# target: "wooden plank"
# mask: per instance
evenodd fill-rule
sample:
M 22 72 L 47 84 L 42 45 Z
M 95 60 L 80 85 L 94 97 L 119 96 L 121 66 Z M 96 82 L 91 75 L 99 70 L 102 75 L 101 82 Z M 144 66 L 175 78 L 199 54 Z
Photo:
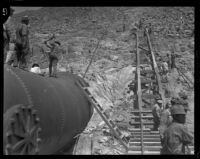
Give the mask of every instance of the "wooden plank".
M 144 146 L 161 146 L 161 142 L 144 142 L 144 144 L 143 142 Z M 141 144 L 141 142 L 130 142 L 129 145 L 132 144 L 136 146 L 140 146 Z
M 92 138 L 88 135 L 86 134 L 82 134 L 79 138 L 79 139 L 74 151 L 74 155 L 91 155 L 92 151 Z
M 144 132 L 144 134 L 150 134 L 148 135 L 155 134 L 160 134 L 159 131 L 152 131 L 148 132 Z M 131 132 L 135 134 L 140 134 L 140 133 L 136 131 L 137 132 Z
M 153 122 L 143 122 L 143 125 L 153 125 L 155 123 Z M 140 125 L 142 123 L 140 122 L 136 122 L 132 123 L 128 123 L 131 125 Z
M 159 94 L 160 94 L 163 101 L 163 107 L 165 107 L 165 101 L 166 103 L 164 93 L 161 82 L 161 78 L 159 74 L 159 72 L 155 58 L 153 51 L 152 46 L 148 32 L 148 30 L 146 27 L 145 32 L 145 33 L 147 37 L 147 41 L 148 45 L 151 55 L 152 67 L 155 72 L 157 81 Z
M 144 150 L 143 155 L 160 155 L 160 151 L 145 151 Z M 131 155 L 140 155 L 143 153 L 140 151 L 128 151 L 128 154 Z
M 130 113 L 140 113 L 138 112 L 145 113 L 152 113 L 152 110 L 147 109 L 149 110 L 145 109 L 147 110 L 144 109 L 140 111 L 137 109 L 130 111 Z
M 151 142 L 155 142 L 153 141 L 157 142 L 160 142 L 160 138 L 143 138 L 143 142 L 148 142 L 146 141 Z M 138 137 L 133 139 L 131 138 L 132 139 L 128 142 L 135 142 L 139 141 L 137 142 L 141 141 L 141 138 Z
M 158 134 L 144 134 L 143 137 L 146 138 L 159 138 L 160 140 L 160 135 Z M 130 134 L 134 136 L 133 142 L 135 138 L 140 138 L 140 135 L 132 133 Z
M 139 48 L 138 50 L 139 43 L 138 32 L 136 32 L 136 50 L 137 48 L 136 53 L 136 63 L 137 61 L 136 74 L 135 78 L 137 81 L 137 86 L 136 84 L 137 88 L 136 86 L 137 89 L 136 106 L 139 110 L 140 114 L 139 112 L 140 119 L 138 119 L 142 122 L 139 122 L 141 124 L 137 124 L 140 125 L 141 129 L 141 142 L 142 146 L 141 149 L 142 153 L 144 151 L 143 146 L 143 124 L 142 120 L 141 119 L 142 113 L 141 115 L 142 109 L 142 98 L 141 83 L 142 83 L 140 73 L 140 59 Z
M 163 147 L 160 145 L 158 146 L 144 146 L 145 150 L 152 151 L 158 151 Z M 141 149 L 141 146 L 135 146 L 132 142 L 129 148 L 129 150 L 135 150 L 136 151 Z M 194 148 L 190 146 L 191 147 L 189 147 L 191 151 L 194 151 Z
M 150 151 L 160 151 L 161 147 L 162 146 L 143 146 L 145 150 Z M 137 151 L 141 150 L 141 146 L 135 146 L 131 147 L 130 145 L 129 150 Z
M 136 128 L 130 127 L 127 129 L 131 132 L 140 132 L 141 130 L 140 128 Z M 144 131 L 145 132 L 150 132 L 150 129 L 146 129 L 148 128 L 142 130 Z
M 148 116 L 150 115 L 146 116 L 142 116 L 142 119 L 152 119 L 154 117 L 152 116 Z M 140 118 L 139 116 L 131 116 L 131 119 Z
M 83 91 L 83 92 L 87 97 L 88 99 L 91 103 L 94 108 L 97 112 L 107 125 L 114 134 L 118 139 L 119 141 L 125 148 L 125 149 L 129 148 L 127 147 L 127 143 L 124 143 L 124 140 L 119 136 L 118 132 L 115 131 L 115 129 L 113 129 L 113 125 L 110 124 L 110 120 L 111 120 L 107 114 L 106 115 L 105 112 L 102 107 L 98 104 L 94 102 L 93 102 L 92 98 L 89 97 L 89 95 L 91 95 L 90 91 L 87 89 L 83 90 L 81 86 L 78 82 L 74 83 L 79 86 Z M 103 109 L 101 110 L 99 108 L 99 107 Z M 102 113 L 103 111 L 104 113 Z

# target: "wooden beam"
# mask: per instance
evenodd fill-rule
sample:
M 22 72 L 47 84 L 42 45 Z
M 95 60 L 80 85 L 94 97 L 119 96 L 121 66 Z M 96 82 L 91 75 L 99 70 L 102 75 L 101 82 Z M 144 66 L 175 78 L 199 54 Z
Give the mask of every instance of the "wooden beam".
M 146 27 L 145 32 L 145 33 L 147 37 L 148 46 L 151 54 L 152 66 L 152 67 L 155 72 L 157 81 L 159 94 L 160 94 L 163 101 L 163 109 L 165 106 L 165 98 L 163 88 L 162 90 L 161 78 L 159 74 L 159 72 L 157 64 L 155 59 L 155 55 L 154 55 L 150 39 L 148 32 L 148 30 Z

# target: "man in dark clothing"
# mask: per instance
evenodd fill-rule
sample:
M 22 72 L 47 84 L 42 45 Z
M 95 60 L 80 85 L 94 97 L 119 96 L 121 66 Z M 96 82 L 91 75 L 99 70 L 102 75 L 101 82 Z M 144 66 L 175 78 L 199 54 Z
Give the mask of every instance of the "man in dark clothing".
M 183 106 L 186 113 L 187 115 L 187 111 L 190 111 L 189 105 L 187 101 L 188 97 L 185 92 L 181 91 L 180 93 L 179 91 L 180 102 Z
M 173 68 L 171 69 L 176 68 L 175 60 L 175 56 L 176 57 L 174 53 L 171 55 L 171 68 Z
M 11 8 L 10 10 L 10 14 L 7 20 L 3 25 L 3 30 L 4 46 L 4 59 L 5 63 L 9 64 L 10 65 L 11 65 L 14 58 L 13 58 L 15 55 L 15 29 L 14 25 L 12 21 L 12 16 L 14 12 L 14 9 Z
M 54 76 L 52 77 L 56 77 L 57 71 L 58 55 L 57 55 L 59 50 L 58 49 L 58 44 L 59 46 L 61 45 L 60 42 L 55 40 L 56 38 L 54 34 L 49 38 L 51 39 L 49 39 L 44 42 L 47 47 L 50 48 L 50 52 L 48 52 L 49 62 L 49 77 Z
M 179 105 L 174 105 L 171 110 L 171 112 L 173 120 L 171 124 L 169 126 L 164 133 L 164 137 L 162 141 L 163 146 L 162 144 L 161 154 L 165 154 L 163 155 L 170 154 L 168 155 L 173 154 L 173 155 L 177 154 L 181 155 L 182 154 L 186 154 L 186 152 L 185 147 L 187 146 L 188 148 L 188 145 L 193 143 L 193 137 L 189 132 L 187 128 L 188 127 L 185 127 L 186 114 L 184 110 L 183 106 Z
M 171 60 L 171 54 L 167 54 L 167 60 L 169 71 L 171 70 L 171 65 L 172 67 Z
M 29 20 L 28 16 L 24 16 L 23 18 L 22 16 L 21 22 L 17 28 L 16 31 L 16 49 L 17 53 L 18 67 L 23 68 L 25 68 L 27 64 L 26 59 L 27 54 L 28 56 L 29 50 Z
M 162 104 L 162 100 L 157 100 L 155 105 L 153 107 L 152 112 L 154 124 L 153 131 L 157 131 L 160 124 L 160 117 Z

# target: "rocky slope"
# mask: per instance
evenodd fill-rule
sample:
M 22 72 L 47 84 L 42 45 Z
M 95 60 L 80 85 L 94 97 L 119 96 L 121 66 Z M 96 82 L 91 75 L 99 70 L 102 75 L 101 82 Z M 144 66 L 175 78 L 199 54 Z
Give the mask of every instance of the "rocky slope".
M 135 63 L 135 37 L 130 35 L 130 30 L 138 21 L 142 29 L 146 26 L 151 26 L 152 33 L 151 38 L 155 54 L 165 59 L 167 54 L 173 50 L 177 56 L 177 65 L 192 81 L 194 73 L 194 9 L 190 7 L 100 7 L 46 7 L 36 11 L 29 11 L 23 12 L 14 16 L 15 23 L 19 22 L 21 16 L 26 15 L 30 16 L 31 32 L 30 41 L 33 54 L 29 63 L 36 62 L 40 64 L 45 69 L 48 65 L 46 57 L 42 55 L 41 48 L 46 49 L 42 42 L 52 33 L 56 33 L 57 39 L 61 41 L 62 46 L 59 53 L 60 59 L 59 66 L 70 70 L 79 75 L 83 76 L 93 53 L 99 41 L 99 45 L 95 53 L 94 59 L 86 75 L 86 79 L 90 84 L 90 89 L 96 99 L 109 113 L 113 120 L 128 121 L 127 110 L 133 104 L 132 94 L 127 94 L 127 86 L 134 78 L 132 71 L 136 68 L 132 67 Z M 86 130 L 86 134 L 93 134 L 95 139 L 95 134 L 92 130 L 98 130 L 102 131 L 102 127 L 107 131 L 109 130 L 95 111 L 91 121 Z M 186 91 L 188 95 L 193 94 L 193 90 L 189 88 L 182 78 L 176 74 L 173 80 L 174 88 L 174 92 L 178 93 L 182 90 Z M 103 146 L 101 154 L 115 154 L 113 147 L 108 152 L 109 144 L 124 151 L 114 138 L 110 144 L 111 137 L 105 141 L 99 143 Z M 194 132 L 194 96 L 189 97 L 189 104 L 191 109 L 187 122 L 191 132 Z M 146 49 L 147 47 L 145 40 L 141 38 L 140 42 Z M 105 134 L 99 135 L 99 137 L 104 139 Z M 100 150 L 95 150 L 94 154 L 98 154 Z M 99 139 L 94 142 L 98 143 Z
M 141 20 L 141 24 L 142 28 L 151 25 L 153 36 L 152 41 L 154 45 L 155 51 L 161 55 L 165 55 L 169 51 L 172 45 L 179 56 L 187 56 L 188 60 L 180 59 L 180 66 L 187 65 L 188 69 L 192 70 L 192 56 L 189 56 L 194 53 L 194 9 L 190 7 L 45 7 L 35 11 L 26 11 L 15 15 L 14 18 L 15 23 L 19 22 L 21 16 L 28 15 L 30 18 L 31 31 L 30 42 L 34 50 L 34 56 L 42 56 L 38 52 L 40 51 L 37 46 L 41 46 L 43 41 L 47 38 L 49 33 L 56 33 L 57 37 L 62 43 L 62 49 L 66 51 L 65 57 L 67 60 L 76 59 L 77 56 L 82 55 L 87 58 L 88 54 L 88 50 L 92 50 L 95 46 L 98 40 L 104 33 L 105 35 L 97 52 L 97 59 L 104 57 L 108 59 L 110 55 L 116 55 L 128 63 L 130 63 L 134 60 L 128 60 L 135 55 L 131 54 L 134 50 L 134 39 L 130 35 L 130 30 L 134 24 Z

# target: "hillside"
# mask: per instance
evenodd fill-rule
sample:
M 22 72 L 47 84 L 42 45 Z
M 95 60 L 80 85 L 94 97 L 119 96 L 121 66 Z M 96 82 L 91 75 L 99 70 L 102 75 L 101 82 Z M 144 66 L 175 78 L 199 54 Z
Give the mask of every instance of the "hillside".
M 42 42 L 48 38 L 50 34 L 55 33 L 58 40 L 61 41 L 61 48 L 59 54 L 59 66 L 80 76 L 83 76 L 93 53 L 99 41 L 99 45 L 95 53 L 93 62 L 86 75 L 86 79 L 90 84 L 90 89 L 96 99 L 103 107 L 109 111 L 113 119 L 128 120 L 126 109 L 132 105 L 133 101 L 132 95 L 127 93 L 128 85 L 134 78 L 134 74 L 135 54 L 136 50 L 135 43 L 135 37 L 131 34 L 131 30 L 135 24 L 140 26 L 142 31 L 148 25 L 151 29 L 151 41 L 153 46 L 153 50 L 156 56 L 165 59 L 167 54 L 174 50 L 176 57 L 177 67 L 181 70 L 194 82 L 194 8 L 190 7 L 45 7 L 35 11 L 27 11 L 14 15 L 14 24 L 19 23 L 21 16 L 26 15 L 30 16 L 30 43 L 33 56 L 29 56 L 29 68 L 33 62 L 39 63 L 42 68 L 48 68 L 48 63 L 47 58 L 41 53 L 41 48 L 46 49 Z M 187 123 L 191 132 L 194 133 L 194 90 L 188 87 L 187 83 L 177 74 L 171 77 L 173 81 L 169 89 L 177 95 L 180 91 L 184 90 L 188 96 L 188 100 L 191 110 L 188 114 Z M 97 114 L 96 111 L 86 130 L 86 134 L 93 134 L 92 130 L 102 129 L 105 125 Z M 146 39 L 140 37 L 140 45 L 147 49 L 147 44 Z M 143 58 L 143 54 L 141 50 L 141 58 Z M 111 153 L 111 149 L 110 152 L 101 153 L 106 154 Z M 103 137 L 102 133 L 99 137 Z M 168 87 L 167 84 L 164 88 Z
M 134 39 L 129 37 L 130 33 L 129 32 L 133 25 L 141 19 L 143 28 L 150 24 L 154 35 L 153 43 L 155 46 L 155 50 L 160 53 L 170 50 L 169 45 L 175 44 L 175 49 L 179 52 L 186 52 L 193 53 L 194 12 L 193 8 L 185 7 L 184 8 L 174 7 L 166 8 L 168 7 L 102 7 L 45 7 L 35 11 L 26 11 L 15 15 L 14 18 L 15 23 L 19 22 L 21 16 L 26 15 L 30 16 L 31 34 L 31 45 L 33 46 L 41 44 L 43 40 L 47 37 L 49 33 L 56 33 L 57 36 L 62 42 L 63 49 L 66 50 L 66 53 L 77 52 L 87 55 L 89 50 L 95 41 L 101 37 L 102 33 L 106 33 L 102 42 L 104 46 L 98 51 L 102 56 L 107 55 L 111 52 L 114 54 L 121 54 L 121 52 L 127 53 L 132 51 L 131 44 Z M 191 67 L 190 62 L 187 67 Z M 184 20 L 180 20 L 182 16 Z

